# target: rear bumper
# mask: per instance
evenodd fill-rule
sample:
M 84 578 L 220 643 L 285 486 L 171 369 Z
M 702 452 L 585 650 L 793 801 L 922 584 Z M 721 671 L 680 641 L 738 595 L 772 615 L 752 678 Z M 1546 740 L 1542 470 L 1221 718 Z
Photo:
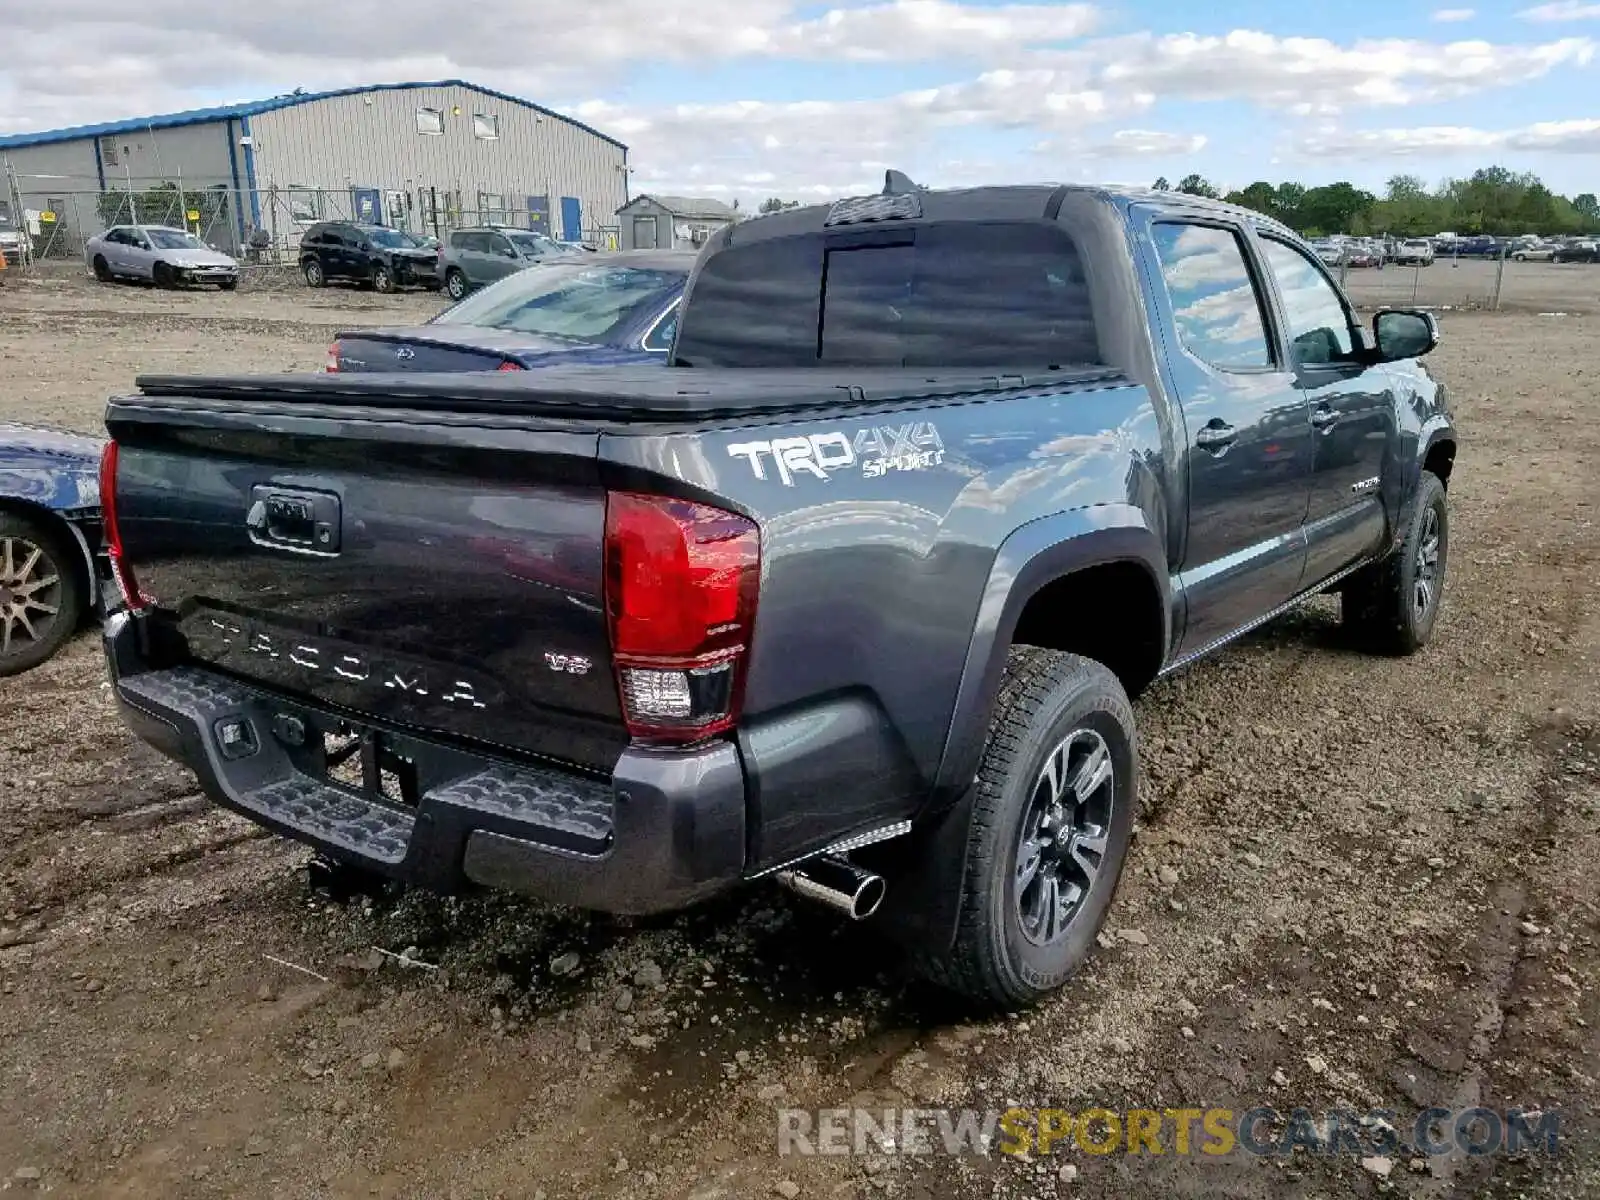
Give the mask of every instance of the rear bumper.
M 415 737 L 395 735 L 397 746 L 432 782 L 413 809 L 386 804 L 302 770 L 304 756 L 276 732 L 289 717 L 315 728 L 332 723 L 332 715 L 193 666 L 151 671 L 142 661 L 137 622 L 119 611 L 106 624 L 105 643 L 110 675 L 124 718 L 138 736 L 193 770 L 210 799 L 272 830 L 315 846 L 333 857 L 389 877 L 445 892 L 470 883 L 517 891 L 558 903 L 628 915 L 677 909 L 734 884 L 742 875 L 745 857 L 745 785 L 738 753 L 728 742 L 680 751 L 628 748 L 607 782 L 551 767 L 504 760 Z M 244 726 L 246 738 L 227 748 L 219 730 L 227 724 Z

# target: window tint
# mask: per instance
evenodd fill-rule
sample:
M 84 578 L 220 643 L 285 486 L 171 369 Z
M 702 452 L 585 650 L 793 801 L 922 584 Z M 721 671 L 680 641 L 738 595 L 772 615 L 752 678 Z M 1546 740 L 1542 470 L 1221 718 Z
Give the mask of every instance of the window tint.
M 1243 248 L 1237 235 L 1229 230 L 1192 224 L 1158 223 L 1151 229 L 1180 339 L 1189 352 L 1209 365 L 1225 369 L 1261 368 L 1272 364 L 1260 299 L 1246 263 Z
M 1076 245 L 1063 229 L 1047 224 L 952 222 L 868 233 L 810 234 L 763 240 L 723 250 L 708 260 L 697 279 L 693 303 L 685 307 L 678 343 L 679 361 L 694 366 L 902 365 L 933 368 L 987 366 L 1041 367 L 1099 362 L 1098 344 L 1083 270 Z
M 1315 263 L 1295 247 L 1269 238 L 1262 238 L 1262 244 L 1283 300 L 1289 336 L 1297 362 L 1312 365 L 1349 361 L 1354 357 L 1355 343 L 1349 314 L 1336 289 Z

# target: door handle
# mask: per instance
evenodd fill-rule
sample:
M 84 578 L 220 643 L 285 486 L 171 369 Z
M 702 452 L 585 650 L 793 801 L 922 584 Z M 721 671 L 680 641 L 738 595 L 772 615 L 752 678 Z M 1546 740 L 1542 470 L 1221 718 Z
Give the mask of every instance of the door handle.
M 1312 412 L 1310 419 L 1313 426 L 1319 430 L 1324 430 L 1335 424 L 1340 418 L 1340 413 L 1328 407 L 1322 407 Z
M 1215 422 L 1202 427 L 1196 434 L 1195 441 L 1197 446 L 1208 451 L 1223 450 L 1237 440 L 1238 432 L 1233 426 Z

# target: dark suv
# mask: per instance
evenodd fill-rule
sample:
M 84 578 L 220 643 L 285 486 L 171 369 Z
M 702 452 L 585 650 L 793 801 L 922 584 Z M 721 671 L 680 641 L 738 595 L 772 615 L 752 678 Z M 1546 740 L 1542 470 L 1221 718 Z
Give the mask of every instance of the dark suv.
M 305 232 L 300 247 L 300 264 L 308 286 L 320 287 L 333 280 L 346 280 L 369 284 L 374 290 L 387 293 L 404 286 L 439 287 L 438 252 L 407 233 L 389 227 L 345 222 L 327 222 L 314 225 Z

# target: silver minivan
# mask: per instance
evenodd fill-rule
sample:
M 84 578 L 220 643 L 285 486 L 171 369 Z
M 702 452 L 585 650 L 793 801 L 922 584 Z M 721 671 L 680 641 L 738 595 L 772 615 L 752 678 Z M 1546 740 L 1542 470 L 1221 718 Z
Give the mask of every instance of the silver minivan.
M 494 282 L 537 262 L 552 258 L 570 256 L 579 252 L 537 232 L 505 227 L 484 226 L 451 231 L 441 246 L 439 260 L 444 289 L 452 300 L 459 300 L 472 290 Z

